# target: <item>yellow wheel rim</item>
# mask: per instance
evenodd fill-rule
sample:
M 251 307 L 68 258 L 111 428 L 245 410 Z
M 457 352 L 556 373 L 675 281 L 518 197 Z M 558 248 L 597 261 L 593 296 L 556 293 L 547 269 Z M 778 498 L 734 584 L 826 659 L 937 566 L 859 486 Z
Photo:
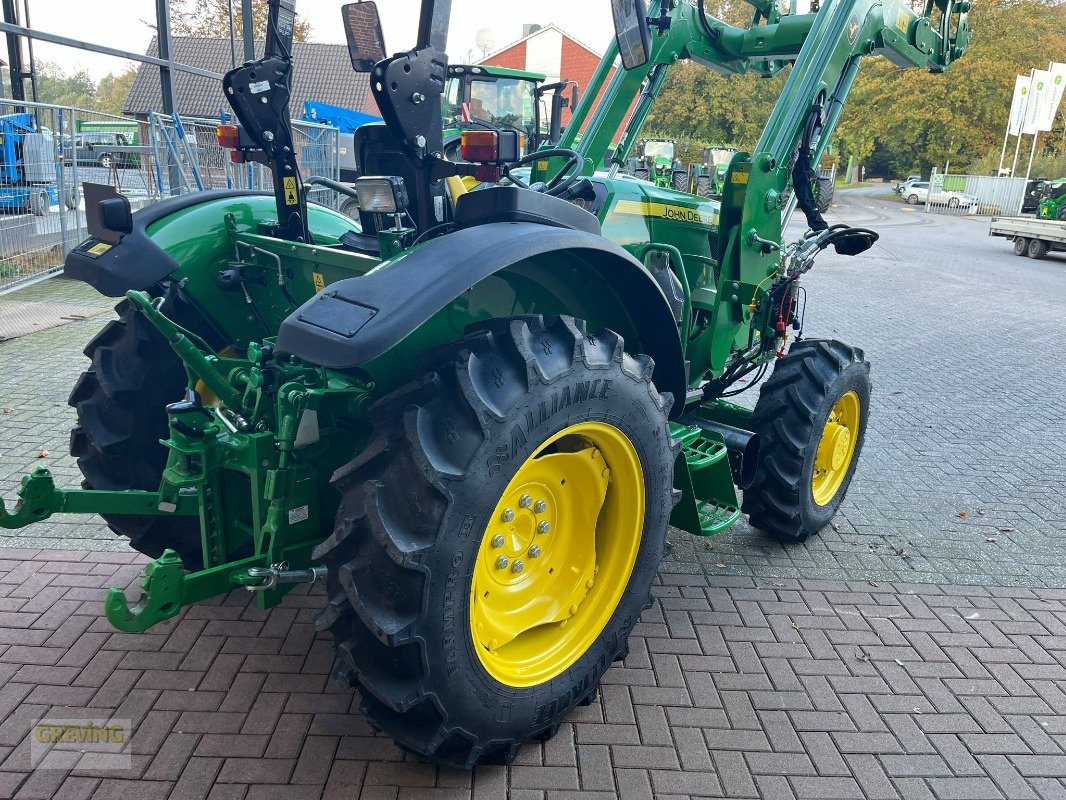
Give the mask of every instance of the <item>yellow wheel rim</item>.
M 862 410 L 859 398 L 855 391 L 848 391 L 837 401 L 828 417 L 819 442 L 812 480 L 812 495 L 815 502 L 822 506 L 829 504 L 839 490 L 851 466 L 855 453 Z
M 481 663 L 492 678 L 511 687 L 526 687 L 543 683 L 565 671 L 593 646 L 610 620 L 628 584 L 636 560 L 643 528 L 645 487 L 639 458 L 629 438 L 613 425 L 587 421 L 567 428 L 547 440 L 516 472 L 493 511 L 477 554 L 471 587 L 470 620 L 472 641 Z

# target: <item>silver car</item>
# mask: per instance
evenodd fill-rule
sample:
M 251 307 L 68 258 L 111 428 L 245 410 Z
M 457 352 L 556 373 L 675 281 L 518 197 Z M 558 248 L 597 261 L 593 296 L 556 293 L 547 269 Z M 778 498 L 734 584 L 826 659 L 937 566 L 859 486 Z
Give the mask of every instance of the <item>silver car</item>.
M 901 194 L 908 203 L 913 205 L 929 202 L 930 204 L 946 206 L 950 208 L 972 208 L 978 205 L 978 198 L 958 191 L 941 189 L 935 190 L 930 197 L 930 185 L 928 181 L 920 181 L 912 184 L 908 187 L 902 189 Z

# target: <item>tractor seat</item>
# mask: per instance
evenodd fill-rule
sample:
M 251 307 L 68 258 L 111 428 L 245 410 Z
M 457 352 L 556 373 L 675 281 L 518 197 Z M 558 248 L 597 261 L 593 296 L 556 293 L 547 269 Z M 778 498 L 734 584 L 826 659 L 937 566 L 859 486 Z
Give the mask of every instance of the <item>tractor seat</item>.
M 455 226 L 461 229 L 494 222 L 531 222 L 582 231 L 596 235 L 601 235 L 600 223 L 596 216 L 566 200 L 542 193 L 511 186 L 495 186 L 468 192 L 459 196 L 455 204 Z

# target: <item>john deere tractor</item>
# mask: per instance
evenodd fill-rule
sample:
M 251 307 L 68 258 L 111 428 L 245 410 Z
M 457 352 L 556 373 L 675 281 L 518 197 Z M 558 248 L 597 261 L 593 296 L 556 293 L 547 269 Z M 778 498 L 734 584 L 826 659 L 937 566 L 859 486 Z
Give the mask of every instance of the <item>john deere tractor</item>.
M 682 191 L 687 191 L 687 173 L 676 155 L 676 142 L 665 139 L 649 139 L 637 144 L 637 155 L 629 160 L 629 172 L 636 177 L 649 181 L 661 188 L 672 188 Z
M 360 175 L 353 188 L 299 173 L 289 120 L 293 0 L 271 0 L 265 56 L 227 72 L 222 88 L 240 123 L 217 131 L 235 161 L 269 164 L 274 192 L 219 191 L 180 195 L 131 214 L 129 201 L 109 187 L 86 185 L 90 237 L 68 256 L 65 273 L 121 300 L 114 319 L 86 347 L 91 363 L 70 394 L 79 421 L 70 438 L 85 488 L 58 488 L 45 468 L 24 477 L 16 506 L 0 510 L 0 527 L 19 528 L 58 513 L 96 513 L 150 558 L 135 604 L 117 587 L 106 595 L 105 615 L 119 631 L 144 631 L 195 602 L 236 590 L 253 591 L 266 609 L 300 583 L 324 583 L 316 625 L 336 643 L 335 679 L 359 691 L 368 719 L 414 755 L 459 767 L 512 761 L 523 742 L 551 736 L 574 707 L 594 700 L 603 673 L 627 654 L 627 640 L 649 598 L 670 523 L 694 535 L 718 534 L 745 514 L 754 527 L 785 543 L 804 541 L 831 521 L 856 471 L 870 408 L 869 367 L 860 348 L 834 339 L 804 338 L 800 282 L 823 249 L 851 256 L 872 246 L 875 232 L 822 221 L 813 200 L 813 172 L 865 55 L 881 52 L 896 64 L 941 72 L 967 49 L 966 3 L 936 0 L 919 16 L 898 0 L 835 0 L 811 14 L 784 14 L 781 4 L 754 0 L 754 25 L 742 30 L 713 17 L 697 2 L 613 0 L 616 35 L 561 140 L 521 157 L 518 132 L 504 127 L 464 130 L 461 162 L 445 160 L 440 106 L 447 81 L 448 0 L 423 0 L 415 46 L 387 57 L 373 2 L 353 3 L 342 10 L 354 67 L 367 71 L 384 123 L 360 127 L 355 140 Z M 720 204 L 618 175 L 669 69 L 678 59 L 694 59 L 725 73 L 773 74 L 794 65 L 754 152 L 733 155 Z M 782 194 L 790 179 L 809 230 L 794 242 L 782 241 Z M 312 185 L 357 198 L 359 221 L 305 200 Z M 728 399 L 768 374 L 753 413 Z M 628 117 L 609 170 L 596 170 Z M 466 176 L 484 188 L 464 192 Z
M 578 91 L 575 81 L 566 80 L 548 84 L 545 75 L 521 70 L 487 65 L 449 65 L 442 107 L 444 124 L 444 154 L 448 159 L 457 160 L 461 158 L 461 135 L 464 130 L 511 130 L 519 132 L 524 138 L 522 145 L 523 154 L 535 150 L 542 144 L 558 142 L 562 128 L 562 109 L 577 107 Z
M 1040 189 L 1040 197 L 1037 212 L 1037 218 L 1049 220 L 1066 220 L 1066 177 L 1051 181 L 1046 181 Z
M 690 165 L 690 185 L 694 193 L 704 198 L 720 198 L 724 192 L 726 175 L 737 148 L 730 146 L 709 146 L 702 148 L 700 162 Z

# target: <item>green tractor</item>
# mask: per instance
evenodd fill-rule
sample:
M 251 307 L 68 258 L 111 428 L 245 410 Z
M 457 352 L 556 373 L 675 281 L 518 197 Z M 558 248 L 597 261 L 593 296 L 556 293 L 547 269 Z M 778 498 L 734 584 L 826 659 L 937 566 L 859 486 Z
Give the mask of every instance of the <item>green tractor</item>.
M 721 198 L 724 191 L 727 171 L 734 155 L 738 152 L 737 148 L 730 146 L 720 146 L 712 145 L 702 149 L 700 163 L 690 165 L 690 184 L 694 193 L 701 197 L 708 198 Z
M 466 130 L 513 130 L 523 135 L 522 154 L 536 150 L 543 144 L 558 142 L 562 129 L 562 109 L 576 108 L 578 97 L 577 83 L 569 80 L 546 84 L 546 75 L 521 70 L 485 65 L 450 65 L 442 105 L 444 132 L 444 156 L 450 160 L 461 160 L 461 135 Z
M 1037 219 L 1066 221 L 1066 178 L 1061 178 L 1056 180 L 1046 181 L 1040 189 L 1040 197 L 1037 212 Z
M 636 146 L 637 155 L 629 160 L 629 172 L 635 177 L 652 182 L 656 186 L 662 188 L 673 188 L 679 191 L 688 191 L 688 176 L 676 154 L 676 144 L 673 140 L 661 139 L 647 139 Z
M 105 616 L 119 631 L 142 632 L 194 603 L 239 589 L 255 593 L 262 608 L 276 606 L 295 585 L 325 584 L 315 626 L 336 642 L 335 679 L 359 692 L 369 720 L 417 757 L 461 767 L 513 761 L 522 743 L 551 736 L 575 706 L 592 702 L 603 674 L 626 655 L 628 639 L 649 598 L 670 523 L 694 535 L 715 535 L 741 518 L 782 543 L 801 542 L 830 523 L 855 473 L 871 408 L 869 367 L 860 348 L 833 339 L 803 339 L 802 278 L 825 248 L 851 256 L 872 246 L 876 233 L 821 220 L 810 179 L 865 55 L 880 52 L 899 65 L 942 71 L 967 48 L 966 4 L 941 4 L 937 29 L 899 0 L 839 0 L 809 14 L 784 14 L 780 4 L 758 1 L 751 31 L 730 26 L 691 1 L 612 1 L 616 35 L 561 140 L 522 157 L 518 132 L 504 127 L 465 131 L 460 162 L 445 159 L 441 105 L 447 81 L 448 0 L 423 0 L 415 48 L 386 57 L 374 2 L 352 3 L 343 9 L 354 68 L 367 71 L 384 123 L 360 127 L 354 142 L 361 175 L 352 187 L 298 173 L 288 112 L 294 0 L 271 0 L 265 56 L 227 72 L 222 88 L 241 126 L 219 126 L 219 140 L 235 160 L 266 163 L 273 173 L 273 195 L 221 190 L 171 198 L 137 211 L 109 186 L 86 185 L 90 237 L 68 255 L 66 273 L 121 301 L 114 319 L 86 347 L 91 364 L 70 395 L 78 416 L 70 447 L 84 476 L 84 489 L 57 488 L 46 468 L 25 476 L 14 508 L 0 507 L 0 528 L 20 528 L 58 513 L 96 513 L 150 558 L 136 603 L 115 587 L 105 597 Z M 725 72 L 770 75 L 794 65 L 754 152 L 733 155 L 720 204 L 619 174 L 672 64 L 687 57 Z M 782 194 L 790 179 L 810 230 L 794 242 L 783 241 Z M 359 221 L 306 201 L 308 187 L 324 186 L 358 199 Z M 729 400 L 768 373 L 753 412 Z M 598 169 L 624 123 L 609 171 Z

